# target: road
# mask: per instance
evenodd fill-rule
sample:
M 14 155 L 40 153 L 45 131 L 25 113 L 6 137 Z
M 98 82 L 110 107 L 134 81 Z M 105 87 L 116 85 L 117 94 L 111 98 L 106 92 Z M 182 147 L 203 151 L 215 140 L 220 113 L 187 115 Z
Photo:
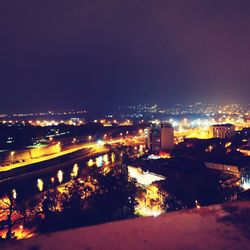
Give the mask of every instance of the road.
M 99 149 L 103 148 L 103 145 L 97 142 L 93 142 L 89 143 L 77 144 L 58 153 L 56 153 L 51 155 L 45 156 L 27 161 L 26 162 L 18 163 L 9 166 L 5 166 L 0 168 L 0 172 L 4 172 L 8 171 L 36 163 L 40 163 L 46 161 L 62 156 L 76 152 L 85 149 L 95 149 L 93 153 L 97 154 Z M 127 145 L 133 145 L 141 143 L 143 139 L 142 137 L 134 137 L 131 139 L 123 139 L 123 138 L 108 140 L 103 143 L 108 144 L 110 144 L 123 143 Z

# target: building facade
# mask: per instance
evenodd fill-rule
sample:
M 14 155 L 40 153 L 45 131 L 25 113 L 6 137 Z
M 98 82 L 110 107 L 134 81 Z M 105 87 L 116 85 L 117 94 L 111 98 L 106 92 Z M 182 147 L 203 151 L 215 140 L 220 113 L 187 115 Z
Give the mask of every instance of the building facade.
M 147 131 L 147 147 L 153 151 L 170 150 L 174 148 L 174 131 L 173 127 L 169 124 L 162 124 L 160 125 L 148 128 Z
M 216 124 L 218 125 L 214 125 L 210 126 L 210 131 L 209 131 L 212 138 L 219 138 L 224 139 L 233 137 L 235 134 L 235 126 L 231 124 Z

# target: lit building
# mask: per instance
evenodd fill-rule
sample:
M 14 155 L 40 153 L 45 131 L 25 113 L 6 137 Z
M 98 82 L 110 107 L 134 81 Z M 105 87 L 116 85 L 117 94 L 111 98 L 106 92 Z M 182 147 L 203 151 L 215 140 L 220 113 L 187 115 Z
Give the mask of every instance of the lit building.
M 235 126 L 231 124 L 216 124 L 218 125 L 214 125 L 210 126 L 210 133 L 211 137 L 216 138 L 222 138 L 220 139 L 230 138 L 234 136 L 235 134 Z
M 128 166 L 128 172 L 130 177 L 136 179 L 139 184 L 144 186 L 148 186 L 152 184 L 154 182 L 163 180 L 167 179 L 164 176 L 154 173 L 148 171 L 144 171 L 140 168 L 139 168 L 132 166 Z
M 147 144 L 148 148 L 154 151 L 165 150 L 169 150 L 174 148 L 174 131 L 173 127 L 169 124 L 163 124 L 159 125 L 156 125 L 147 129 Z

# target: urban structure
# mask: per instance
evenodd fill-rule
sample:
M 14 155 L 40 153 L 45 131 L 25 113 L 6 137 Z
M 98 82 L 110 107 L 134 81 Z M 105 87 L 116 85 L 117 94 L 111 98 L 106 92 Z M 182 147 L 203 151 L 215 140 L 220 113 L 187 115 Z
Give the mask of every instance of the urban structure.
M 156 125 L 149 127 L 146 129 L 147 143 L 148 148 L 154 151 L 166 150 L 170 150 L 174 148 L 174 131 L 173 127 L 169 124 L 167 124 L 161 123 L 160 125 Z
M 215 124 L 217 125 L 212 125 L 210 128 L 210 133 L 213 138 L 219 138 L 224 139 L 232 137 L 235 135 L 235 126 L 232 124 Z
M 250 83 L 249 63 L 250 59 L 250 1 L 230 1 L 226 0 L 194 1 L 136 1 L 132 0 L 120 1 L 109 0 L 85 1 L 13 1 L 0 1 L 0 217 L 0 250 L 54 250 L 83 249 L 119 250 L 204 249 L 226 250 L 250 249 Z

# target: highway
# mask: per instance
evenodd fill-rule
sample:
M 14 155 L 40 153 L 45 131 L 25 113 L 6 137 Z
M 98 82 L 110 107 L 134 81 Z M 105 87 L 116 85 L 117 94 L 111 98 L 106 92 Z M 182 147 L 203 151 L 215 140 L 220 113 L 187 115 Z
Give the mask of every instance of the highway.
M 76 144 L 58 153 L 41 157 L 40 158 L 32 159 L 28 161 L 14 164 L 7 166 L 5 166 L 0 168 L 0 172 L 4 172 L 23 167 L 36 163 L 41 163 L 62 156 L 66 155 L 85 149 L 91 149 L 93 152 L 93 154 L 102 153 L 104 144 L 113 144 L 122 143 L 126 145 L 134 145 L 142 143 L 143 139 L 143 137 L 134 137 L 130 139 L 124 138 L 114 139 L 103 141 L 103 143 L 97 142 L 91 142 L 80 144 Z

